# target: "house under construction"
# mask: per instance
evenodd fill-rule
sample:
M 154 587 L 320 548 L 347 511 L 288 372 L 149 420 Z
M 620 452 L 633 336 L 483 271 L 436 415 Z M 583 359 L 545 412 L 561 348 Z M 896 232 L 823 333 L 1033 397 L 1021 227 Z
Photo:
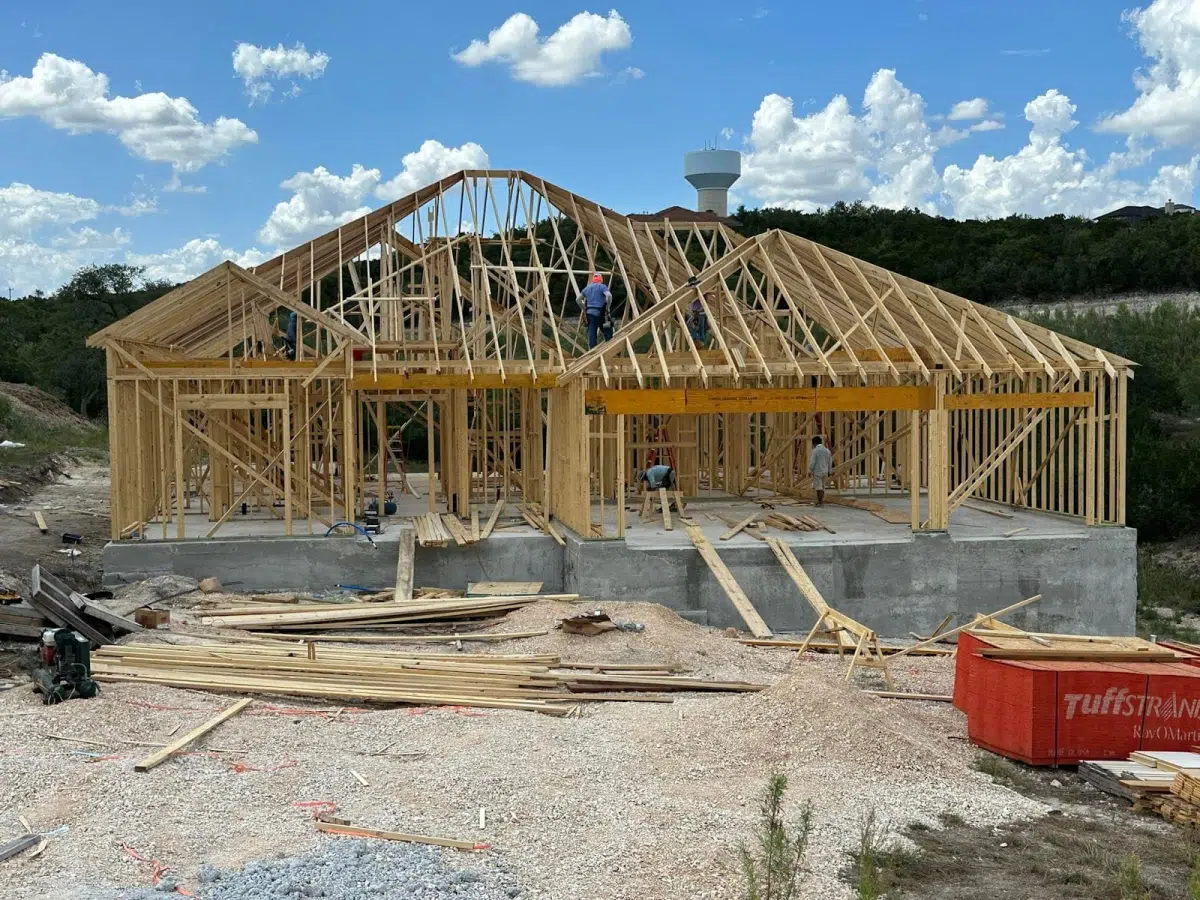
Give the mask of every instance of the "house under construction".
M 946 532 L 956 510 L 983 502 L 1074 519 L 1088 526 L 1125 524 L 1126 400 L 1131 361 L 781 230 L 745 237 L 716 215 L 624 216 L 521 170 L 461 171 L 248 270 L 228 261 L 90 337 L 107 354 L 114 542 L 217 537 L 230 520 L 259 521 L 281 535 L 320 534 L 390 497 L 406 513 L 428 510 L 468 519 L 506 503 L 585 542 L 625 537 L 637 471 L 658 460 L 674 466 L 684 498 L 806 498 L 812 494 L 807 464 L 812 435 L 822 435 L 835 456 L 831 495 L 886 500 L 886 519 L 917 532 Z M 589 351 L 576 299 L 594 271 L 602 274 L 613 291 L 613 337 Z M 425 424 L 429 475 L 422 481 L 406 472 L 404 431 L 414 421 Z M 687 325 L 699 309 L 707 327 L 697 337 Z M 286 341 L 290 314 L 296 317 L 294 350 Z

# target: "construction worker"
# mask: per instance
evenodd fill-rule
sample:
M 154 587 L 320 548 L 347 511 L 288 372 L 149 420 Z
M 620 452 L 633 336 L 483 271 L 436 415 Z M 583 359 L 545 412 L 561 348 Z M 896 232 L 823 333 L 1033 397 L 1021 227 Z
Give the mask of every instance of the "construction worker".
M 676 489 L 676 474 L 674 469 L 670 466 L 662 464 L 655 464 L 638 474 L 638 484 L 645 484 L 645 489 L 651 491 L 663 488 L 670 490 Z
M 608 314 L 608 308 L 612 298 L 611 292 L 604 283 L 603 276 L 599 273 L 594 273 L 590 283 L 584 288 L 577 301 L 586 313 L 589 348 L 597 346 L 599 333 L 603 332 L 606 341 L 613 337 L 613 329 Z
M 687 325 L 689 332 L 694 342 L 703 345 L 707 343 L 707 321 L 704 306 L 700 298 L 696 297 L 690 304 Z M 705 301 L 711 300 L 711 295 L 705 295 Z
M 808 471 L 812 477 L 817 500 L 817 506 L 823 506 L 825 488 L 825 480 L 831 473 L 833 465 L 831 452 L 824 445 L 821 437 L 817 435 L 812 438 L 812 449 L 809 462 Z
M 297 328 L 298 320 L 296 311 L 292 311 L 289 315 L 288 320 L 285 339 L 286 357 L 291 360 L 296 358 Z

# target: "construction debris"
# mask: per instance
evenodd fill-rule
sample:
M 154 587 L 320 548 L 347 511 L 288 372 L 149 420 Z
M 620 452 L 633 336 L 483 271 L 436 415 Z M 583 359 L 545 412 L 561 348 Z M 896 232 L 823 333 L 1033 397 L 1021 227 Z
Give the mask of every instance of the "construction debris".
M 500 615 L 542 599 L 577 600 L 576 594 L 526 595 L 381 602 L 326 603 L 249 607 L 236 607 L 206 610 L 200 619 L 200 624 L 245 630 L 303 631 L 351 628 L 370 625 L 421 624 L 486 618 Z
M 145 682 L 200 690 L 275 694 L 369 702 L 517 709 L 563 715 L 570 713 L 574 693 L 608 691 L 756 691 L 763 685 L 689 678 L 657 668 L 650 672 L 606 671 L 586 673 L 570 668 L 565 675 L 554 672 L 561 660 L 555 655 L 507 655 L 406 653 L 399 651 L 336 648 L 309 642 L 302 647 L 237 643 L 181 645 L 134 643 L 108 646 L 93 656 L 93 676 L 101 682 Z
M 250 698 L 245 698 L 235 703 L 213 718 L 204 723 L 170 744 L 158 750 L 135 765 L 135 771 L 142 772 L 148 771 L 166 761 L 171 755 L 182 750 L 194 741 L 208 733 L 222 723 L 240 712 L 252 702 Z

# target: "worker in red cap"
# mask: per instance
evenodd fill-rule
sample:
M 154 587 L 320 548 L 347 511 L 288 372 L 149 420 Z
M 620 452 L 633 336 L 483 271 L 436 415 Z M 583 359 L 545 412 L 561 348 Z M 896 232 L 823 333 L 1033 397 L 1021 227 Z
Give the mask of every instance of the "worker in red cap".
M 583 290 L 576 300 L 586 313 L 589 348 L 594 348 L 598 341 L 599 332 L 603 332 L 606 341 L 613 337 L 613 329 L 609 315 L 609 307 L 612 297 L 611 292 L 605 284 L 601 273 L 594 273 L 591 278 L 591 282 Z

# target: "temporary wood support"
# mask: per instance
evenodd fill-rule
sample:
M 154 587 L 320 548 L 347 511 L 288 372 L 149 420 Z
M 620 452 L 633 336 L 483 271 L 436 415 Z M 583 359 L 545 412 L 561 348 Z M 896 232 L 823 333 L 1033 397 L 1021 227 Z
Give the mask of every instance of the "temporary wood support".
M 686 529 L 690 539 L 729 599 L 755 638 L 771 638 L 773 634 L 743 591 L 698 526 L 688 525 Z

